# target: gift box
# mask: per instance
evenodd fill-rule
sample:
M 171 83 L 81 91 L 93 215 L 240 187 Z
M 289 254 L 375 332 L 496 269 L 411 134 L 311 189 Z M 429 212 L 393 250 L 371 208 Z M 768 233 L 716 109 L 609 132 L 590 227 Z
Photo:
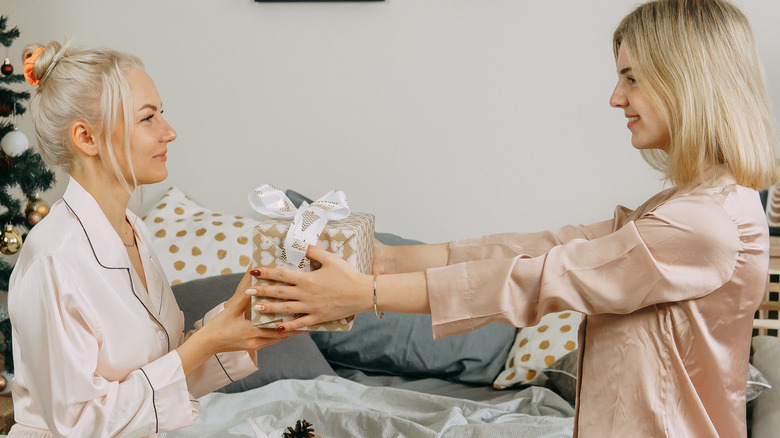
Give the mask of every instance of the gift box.
M 266 215 L 286 216 L 268 218 L 255 227 L 253 238 L 253 268 L 262 267 L 281 268 L 307 272 L 319 268 L 318 264 L 304 257 L 308 244 L 314 244 L 342 258 L 365 274 L 371 274 L 373 258 L 374 216 L 370 214 L 345 211 L 346 199 L 333 201 L 332 192 L 310 205 L 305 203 L 297 210 L 281 191 L 271 186 L 260 186 L 249 199 L 256 210 Z M 266 314 L 252 310 L 251 320 L 256 327 L 274 328 L 284 322 L 290 321 L 300 315 Z M 350 331 L 355 316 L 350 317 L 305 327 L 299 330 L 324 331 Z M 276 282 L 254 278 L 251 284 L 273 284 Z M 252 308 L 258 302 L 275 300 L 261 297 L 253 297 Z M 327 219 L 328 213 L 338 211 L 334 219 Z M 269 204 L 274 212 L 269 214 Z

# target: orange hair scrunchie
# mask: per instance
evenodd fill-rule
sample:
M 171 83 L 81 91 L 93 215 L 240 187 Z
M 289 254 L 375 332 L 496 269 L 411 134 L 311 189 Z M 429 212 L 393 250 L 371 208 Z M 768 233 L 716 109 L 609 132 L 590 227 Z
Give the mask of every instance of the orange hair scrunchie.
M 24 76 L 27 81 L 30 85 L 35 86 L 39 84 L 40 80 L 32 77 L 32 72 L 34 68 L 35 62 L 40 54 L 45 50 L 45 47 L 40 47 L 27 57 L 24 62 Z

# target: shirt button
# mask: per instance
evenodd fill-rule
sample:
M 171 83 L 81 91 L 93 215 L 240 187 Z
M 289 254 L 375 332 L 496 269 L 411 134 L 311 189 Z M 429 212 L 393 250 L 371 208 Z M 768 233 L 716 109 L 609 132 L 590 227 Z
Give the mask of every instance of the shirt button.
M 165 338 L 165 336 L 163 332 L 162 331 L 158 331 L 158 336 L 161 340 Z

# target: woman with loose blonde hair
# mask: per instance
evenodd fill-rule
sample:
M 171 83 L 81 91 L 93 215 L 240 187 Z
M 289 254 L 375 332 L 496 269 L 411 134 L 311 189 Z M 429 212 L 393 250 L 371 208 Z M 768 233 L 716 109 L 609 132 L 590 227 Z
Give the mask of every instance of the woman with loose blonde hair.
M 613 46 L 616 60 L 623 43 L 630 48 L 633 70 L 639 85 L 653 101 L 669 125 L 672 136 L 668 150 L 654 149 L 640 151 L 646 160 L 654 167 L 664 172 L 672 184 L 683 185 L 698 181 L 706 168 L 725 163 L 740 185 L 760 190 L 769 188 L 776 180 L 775 146 L 776 142 L 774 124 L 763 72 L 749 22 L 739 9 L 727 2 L 698 1 L 672 2 L 662 0 L 644 4 L 624 18 L 614 33 Z
M 307 255 L 323 266 L 310 274 L 263 268 L 251 272 L 255 277 L 287 283 L 257 287 L 257 295 L 288 300 L 258 304 L 256 311 L 305 315 L 282 326 L 285 331 L 366 311 L 431 313 L 434 338 L 460 334 L 496 321 L 522 328 L 537 325 L 542 315 L 567 310 L 585 314 L 580 327 L 574 437 L 746 437 L 746 385 L 753 316 L 764 296 L 768 266 L 769 239 L 766 217 L 757 191 L 775 182 L 774 129 L 761 69 L 748 22 L 738 9 L 725 0 L 659 0 L 640 5 L 623 20 L 615 33 L 614 47 L 618 79 L 609 104 L 624 112 L 633 145 L 674 184 L 633 210 L 618 205 L 611 220 L 535 233 L 510 233 L 459 240 L 443 244 L 391 247 L 374 243 L 374 276 L 362 274 L 340 259 L 313 245 Z

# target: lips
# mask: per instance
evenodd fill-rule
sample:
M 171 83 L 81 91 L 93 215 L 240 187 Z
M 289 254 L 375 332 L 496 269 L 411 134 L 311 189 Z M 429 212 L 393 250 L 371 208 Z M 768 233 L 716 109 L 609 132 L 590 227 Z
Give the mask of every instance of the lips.
M 638 115 L 626 115 L 626 116 L 628 119 L 627 127 L 630 128 L 637 123 L 640 118 Z

